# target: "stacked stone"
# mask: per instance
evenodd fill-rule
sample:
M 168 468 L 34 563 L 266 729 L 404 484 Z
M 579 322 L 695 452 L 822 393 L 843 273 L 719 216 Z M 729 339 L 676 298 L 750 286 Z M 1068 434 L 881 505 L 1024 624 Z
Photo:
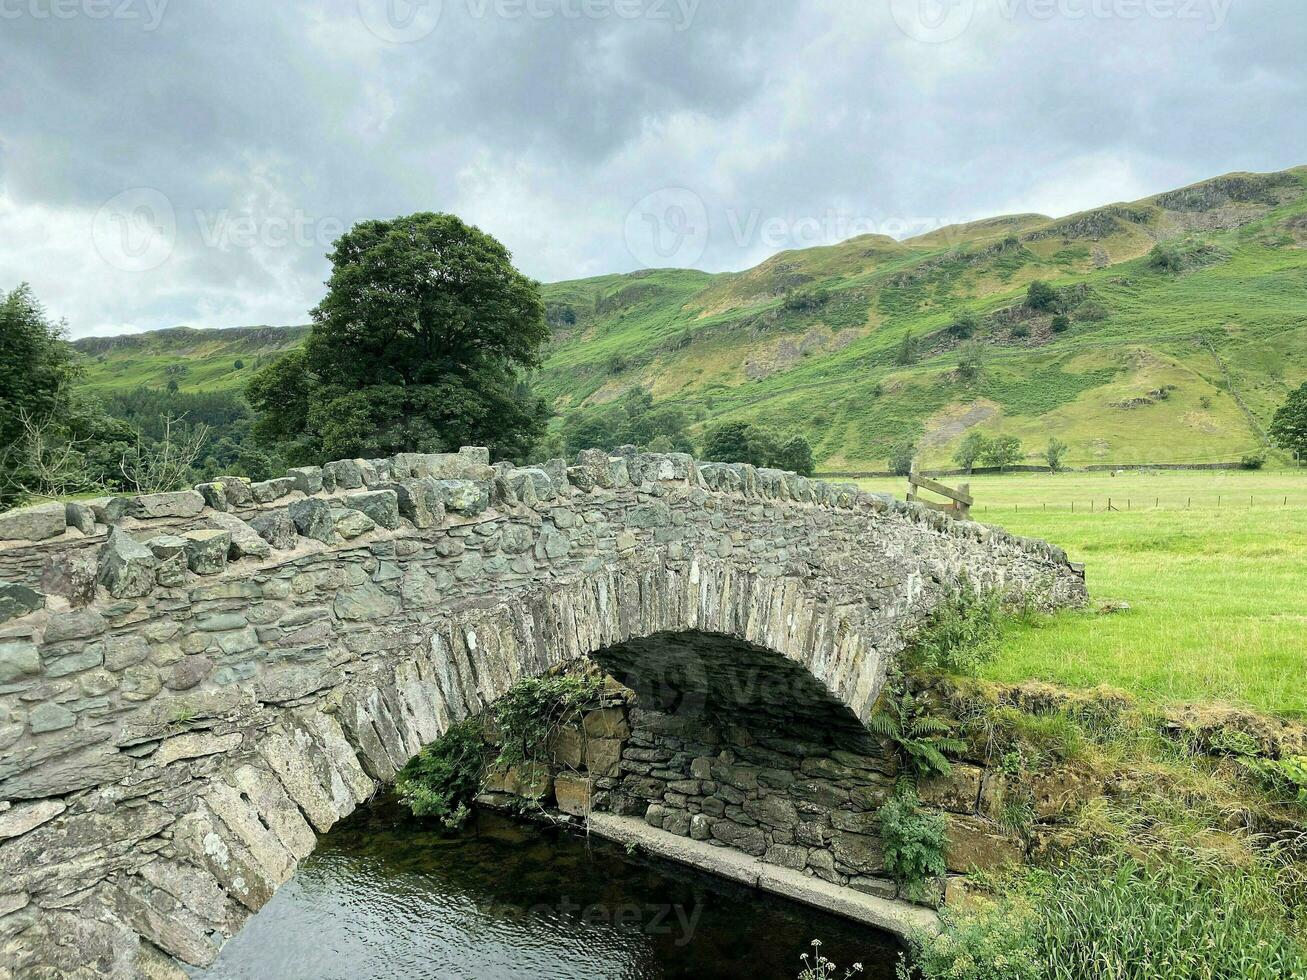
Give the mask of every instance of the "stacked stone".
M 888 898 L 903 897 L 886 872 L 879 830 L 879 809 L 893 793 L 897 774 L 889 753 L 859 754 L 820 743 L 764 735 L 755 742 L 749 730 L 736 728 L 734 742 L 723 738 L 715 729 L 665 713 L 632 710 L 632 733 L 622 753 L 623 784 L 605 807 L 616 814 L 641 816 L 649 825 L 677 835 L 725 847 L 865 893 Z M 950 872 L 957 875 L 989 870 L 1024 859 L 1024 844 L 996 822 L 1002 774 L 988 775 L 978 767 L 960 762 L 948 776 L 926 781 L 920 787 L 922 802 L 945 812 L 949 843 L 945 856 Z M 919 898 L 935 905 L 944 894 L 946 883 Z M 987 793 L 982 796 L 981 786 L 988 778 Z

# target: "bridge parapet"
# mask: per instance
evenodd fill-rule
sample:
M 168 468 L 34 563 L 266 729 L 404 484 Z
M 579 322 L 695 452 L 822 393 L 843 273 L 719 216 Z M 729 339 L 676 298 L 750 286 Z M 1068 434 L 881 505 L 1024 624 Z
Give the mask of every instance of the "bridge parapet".
M 865 720 L 907 631 L 961 580 L 1033 594 L 1050 607 L 1083 600 L 1083 578 L 1060 549 L 859 490 L 747 465 L 700 463 L 685 455 L 589 452 L 536 467 L 491 466 L 484 448 L 340 462 L 256 484 L 226 478 L 184 492 L 116 497 L 0 515 L 0 667 L 0 964 L 33 975 L 168 975 L 173 958 L 202 965 L 289 874 L 319 833 L 353 810 L 450 723 L 483 710 L 516 681 L 635 638 L 691 631 L 735 637 L 798 662 L 856 717 Z

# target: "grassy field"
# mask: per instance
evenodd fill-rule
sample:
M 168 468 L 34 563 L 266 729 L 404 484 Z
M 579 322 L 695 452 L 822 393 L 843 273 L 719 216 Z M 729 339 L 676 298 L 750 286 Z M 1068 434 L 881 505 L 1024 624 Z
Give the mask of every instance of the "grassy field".
M 1307 719 L 1307 504 L 1307 471 L 1237 472 L 1020 475 L 972 479 L 976 519 L 1057 543 L 1085 565 L 1093 603 L 1089 611 L 1062 614 L 1039 626 L 1014 625 L 985 675 L 995 680 L 1016 681 L 1032 678 L 1081 687 L 1109 684 L 1151 701 L 1221 702 Z M 866 480 L 861 485 L 903 496 L 904 480 Z M 1105 614 L 1097 611 L 1106 600 L 1126 600 L 1130 611 Z M 1121 507 L 1129 499 L 1131 510 L 1105 511 L 1108 497 Z

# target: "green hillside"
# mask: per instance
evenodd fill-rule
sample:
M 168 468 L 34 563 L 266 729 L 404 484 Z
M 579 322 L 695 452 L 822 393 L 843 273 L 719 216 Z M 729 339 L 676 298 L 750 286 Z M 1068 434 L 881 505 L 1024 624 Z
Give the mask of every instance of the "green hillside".
M 803 433 L 813 443 L 820 469 L 880 469 L 893 443 L 917 440 L 925 465 L 945 463 L 968 428 L 1018 435 L 1032 451 L 1055 435 L 1071 445 L 1071 463 L 1231 461 L 1262 446 L 1259 431 L 1291 388 L 1307 379 L 1307 167 L 1276 174 L 1232 174 L 1133 203 L 1115 204 L 1063 218 L 1023 215 L 993 218 L 902 241 L 868 235 L 833 246 L 780 253 L 746 272 L 716 275 L 686 270 L 651 270 L 544 286 L 552 342 L 534 383 L 561 415 L 644 386 L 658 401 L 681 404 L 700 426 L 716 419 L 760 420 L 784 434 Z M 302 331 L 259 329 L 215 332 L 183 330 L 77 343 L 91 359 L 88 383 L 101 390 L 140 384 L 161 385 L 182 365 L 181 390 L 237 388 L 258 362 L 296 342 Z M 956 371 L 961 340 L 947 329 L 963 311 L 976 315 L 985 364 L 978 378 L 964 382 Z M 1037 278 L 1055 285 L 1064 322 L 1025 306 L 1026 287 Z M 920 352 L 912 363 L 898 363 L 908 333 Z
M 176 380 L 180 390 L 198 392 L 239 391 L 262 365 L 301 343 L 309 327 L 277 327 L 262 326 L 206 330 L 180 327 L 131 335 L 83 338 L 72 345 L 85 356 L 86 388 L 100 394 L 142 387 L 165 388 L 170 380 Z

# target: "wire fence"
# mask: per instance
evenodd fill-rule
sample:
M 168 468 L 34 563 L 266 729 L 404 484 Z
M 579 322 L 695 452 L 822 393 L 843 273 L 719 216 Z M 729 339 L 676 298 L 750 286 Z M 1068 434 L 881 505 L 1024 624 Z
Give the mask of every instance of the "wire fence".
M 1238 494 L 1223 494 L 1179 497 L 1149 496 L 1112 496 L 1065 501 L 979 502 L 972 508 L 982 513 L 1063 512 L 1082 514 L 1105 514 L 1142 511 L 1226 510 L 1281 510 L 1295 508 L 1307 508 L 1307 496 L 1288 494 L 1265 493 L 1248 495 Z

